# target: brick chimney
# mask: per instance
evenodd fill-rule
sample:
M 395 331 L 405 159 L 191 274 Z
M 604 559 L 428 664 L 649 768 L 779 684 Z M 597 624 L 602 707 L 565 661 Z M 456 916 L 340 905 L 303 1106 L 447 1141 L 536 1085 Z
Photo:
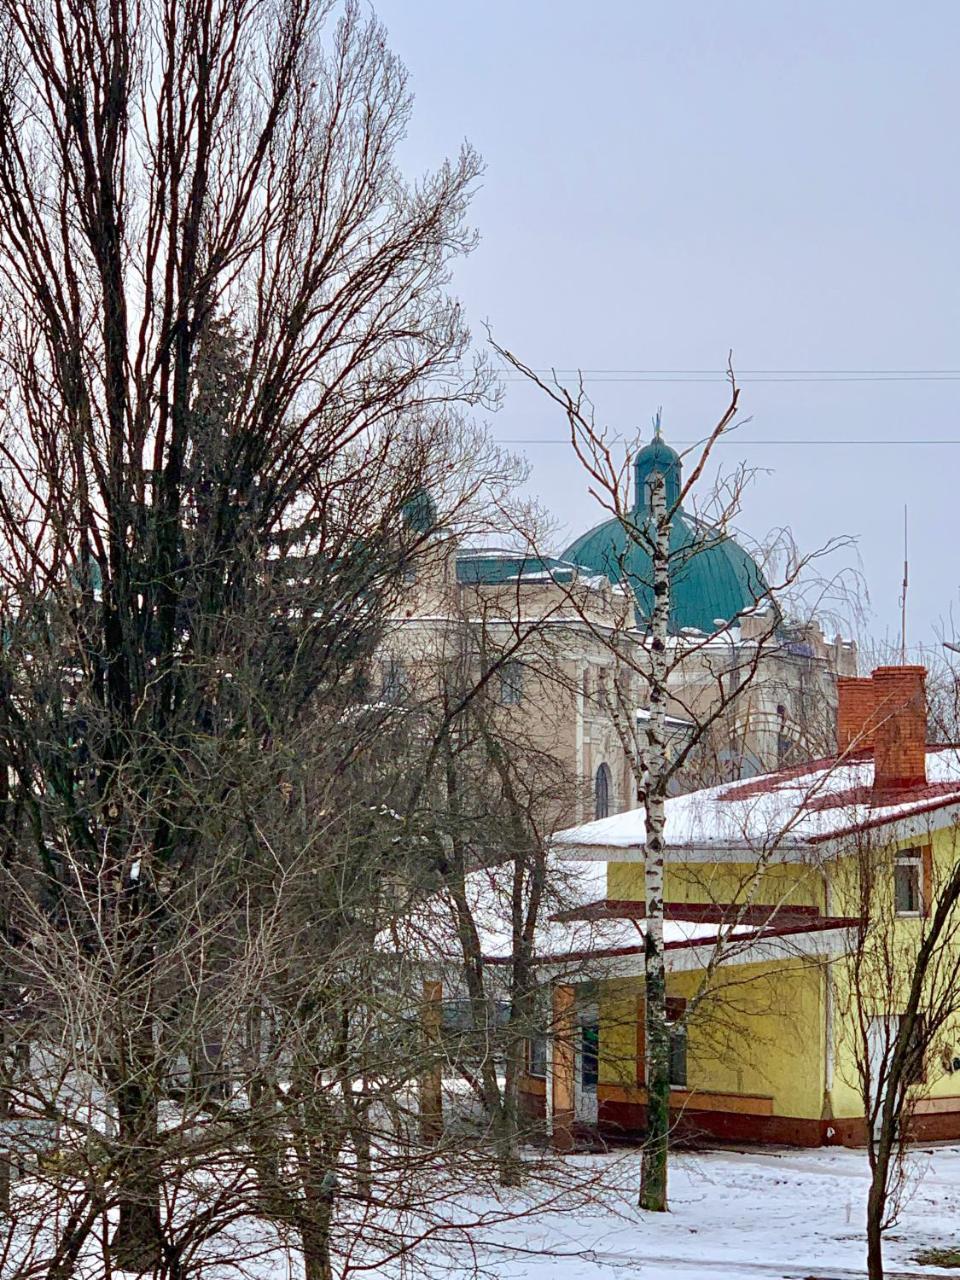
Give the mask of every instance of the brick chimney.
M 889 793 L 926 785 L 926 729 L 925 668 L 921 666 L 890 666 L 876 668 L 872 673 L 875 707 L 873 745 L 875 768 L 873 802 L 877 803 Z
M 875 686 L 871 677 L 846 677 L 842 676 L 838 678 L 837 743 L 838 753 L 870 749 L 873 745 L 875 722 Z

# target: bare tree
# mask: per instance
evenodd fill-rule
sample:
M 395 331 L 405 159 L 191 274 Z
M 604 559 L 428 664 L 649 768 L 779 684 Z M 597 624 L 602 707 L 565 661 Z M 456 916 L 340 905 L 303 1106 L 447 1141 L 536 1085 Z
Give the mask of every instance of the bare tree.
M 671 788 L 681 782 L 685 767 L 738 708 L 743 707 L 765 661 L 782 643 L 779 595 L 798 582 L 813 558 L 842 544 L 834 539 L 812 556 L 791 556 L 777 579 L 758 577 L 750 585 L 752 600 L 731 619 L 717 619 L 715 632 L 671 634 L 672 583 L 691 559 L 729 536 L 748 476 L 743 466 L 715 486 L 701 506 L 710 512 L 709 523 L 700 522 L 693 544 L 678 546 L 670 537 L 681 506 L 696 499 L 716 444 L 733 429 L 739 405 L 739 391 L 729 367 L 730 397 L 725 409 L 694 454 L 682 483 L 668 501 L 663 467 L 651 471 L 647 506 L 641 509 L 630 502 L 624 464 L 617 461 L 612 444 L 596 426 L 581 384 L 577 392 L 546 382 L 510 352 L 494 343 L 494 349 L 507 363 L 541 388 L 566 416 L 572 446 L 590 482 L 590 492 L 625 532 L 626 549 L 618 566 L 623 585 L 650 596 L 649 615 L 628 620 L 604 640 L 615 660 L 615 675 L 603 694 L 632 770 L 639 802 L 645 811 L 645 1027 L 647 1131 L 643 1157 L 640 1205 L 651 1210 L 667 1209 L 667 1159 L 670 1124 L 669 1029 L 663 954 L 664 804 Z M 716 678 L 715 696 L 710 701 L 683 700 L 682 672 L 697 662 Z M 672 703 L 689 723 L 684 742 L 668 743 L 667 710 Z M 627 562 L 631 548 L 641 546 L 650 560 L 649 577 L 640 582 Z M 638 728 L 634 711 L 638 686 L 645 689 L 649 716 Z M 750 644 L 734 645 L 731 638 L 750 622 Z
M 62 975 L 44 974 L 20 926 L 41 910 L 71 946 L 84 1017 L 70 1031 L 95 1042 L 97 1083 L 115 1119 L 109 1188 L 98 1185 L 61 1248 L 63 1275 L 90 1219 L 116 1203 L 115 1259 L 134 1270 L 155 1267 L 169 1244 L 160 1214 L 167 1143 L 160 1127 L 164 974 L 174 955 L 171 928 L 219 862 L 215 844 L 241 811 L 251 840 L 266 793 L 243 809 L 252 755 L 295 740 L 297 720 L 319 701 L 333 722 L 358 697 L 388 602 L 417 543 L 400 513 L 424 482 L 460 501 L 448 441 L 457 433 L 459 407 L 479 401 L 490 386 L 483 369 L 462 371 L 467 338 L 458 307 L 445 293 L 449 261 L 474 243 L 463 216 L 479 163 L 470 149 L 411 187 L 397 174 L 394 152 L 410 111 L 404 72 L 358 5 L 289 0 L 268 8 L 242 0 L 67 5 L 30 0 L 2 5 L 4 51 L 0 81 L 0 263 L 4 416 L 0 441 L 0 574 L 5 594 L 1 761 L 13 780 L 8 812 L 17 855 L 6 885 L 23 918 L 5 922 L 8 965 L 30 969 L 39 1008 Z M 239 954 L 222 944 L 222 965 Z
M 431 905 L 428 951 L 451 977 L 450 987 L 463 990 L 467 1032 L 456 1046 L 452 1064 L 473 1088 L 488 1118 L 503 1184 L 519 1181 L 521 1170 L 519 1143 L 523 1129 L 519 1089 L 528 1042 L 538 1029 L 540 982 L 536 967 L 538 930 L 543 918 L 563 905 L 562 887 L 547 854 L 547 842 L 575 784 L 567 763 L 549 748 L 551 692 L 564 685 L 560 637 L 552 631 L 550 605 L 530 623 L 528 597 L 536 592 L 519 579 L 488 594 L 466 591 L 454 611 L 457 625 L 448 629 L 442 659 L 428 667 L 428 679 L 439 685 L 433 709 L 443 738 L 442 762 L 436 782 L 424 799 L 421 820 L 431 823 L 438 845 L 437 897 Z M 506 956 L 489 954 L 490 936 L 506 934 Z M 537 720 L 532 723 L 526 707 L 537 708 Z
M 883 1280 L 882 1235 L 894 1224 L 901 1204 L 908 1145 L 914 1135 L 915 1110 L 947 1058 L 947 1069 L 953 1071 L 953 1055 L 944 1038 L 960 1009 L 960 939 L 956 907 L 960 901 L 960 869 L 954 852 L 958 832 L 951 828 L 941 832 L 937 858 L 916 856 L 916 866 L 906 866 L 912 851 L 900 856 L 899 863 L 913 876 L 920 901 L 906 903 L 916 918 L 905 921 L 896 874 L 897 850 L 862 830 L 850 857 L 847 876 L 837 887 L 838 901 L 848 900 L 850 914 L 859 920 L 850 954 L 837 962 L 836 985 L 839 989 L 863 1112 L 871 1177 L 867 1208 L 867 1263 L 870 1280 Z

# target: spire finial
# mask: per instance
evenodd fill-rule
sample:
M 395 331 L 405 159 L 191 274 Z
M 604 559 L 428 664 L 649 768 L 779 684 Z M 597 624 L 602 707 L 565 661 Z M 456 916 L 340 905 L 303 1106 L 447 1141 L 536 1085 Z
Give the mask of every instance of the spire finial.
M 679 502 L 681 483 L 681 458 L 662 438 L 662 408 L 658 407 L 656 414 L 652 417 L 653 437 L 635 456 L 633 461 L 634 473 L 634 505 L 637 512 L 649 508 L 649 482 L 654 473 L 663 475 L 666 483 L 666 502 L 669 510 Z

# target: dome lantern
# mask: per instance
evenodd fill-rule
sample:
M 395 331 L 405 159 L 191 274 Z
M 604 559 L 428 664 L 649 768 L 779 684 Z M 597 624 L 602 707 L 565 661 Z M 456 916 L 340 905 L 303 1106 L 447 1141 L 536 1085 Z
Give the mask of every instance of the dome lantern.
M 768 600 L 768 587 L 756 561 L 726 530 L 713 528 L 679 505 L 682 466 L 679 455 L 663 441 L 657 429 L 653 439 L 639 451 L 633 462 L 635 485 L 632 519 L 610 519 L 580 536 L 563 552 L 563 559 L 591 574 L 606 576 L 611 582 L 629 587 L 635 596 L 637 625 L 648 626 L 653 610 L 653 574 L 647 540 L 636 532 L 650 517 L 650 488 L 654 474 L 664 475 L 666 508 L 671 513 L 669 539 L 671 590 L 669 628 L 674 635 L 691 628 L 707 635 Z
M 680 457 L 660 436 L 659 425 L 653 440 L 639 451 L 634 460 L 634 513 L 650 512 L 651 506 L 652 479 L 658 474 L 663 474 L 665 482 L 665 504 L 668 512 L 678 503 L 680 497 L 682 464 Z

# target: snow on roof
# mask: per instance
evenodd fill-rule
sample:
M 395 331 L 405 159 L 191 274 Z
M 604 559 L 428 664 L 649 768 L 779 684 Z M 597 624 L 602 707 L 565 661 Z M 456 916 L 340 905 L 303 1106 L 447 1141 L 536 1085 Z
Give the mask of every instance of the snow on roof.
M 550 854 L 543 896 L 535 937 L 535 950 L 542 955 L 560 948 L 567 950 L 590 949 L 598 937 L 598 922 L 583 919 L 562 925 L 550 919 L 555 914 L 581 908 L 606 897 L 606 867 L 595 861 L 562 860 Z M 380 945 L 420 959 L 442 962 L 463 962 L 451 896 L 444 890 L 421 902 L 380 937 Z M 470 872 L 466 878 L 466 898 L 477 927 L 481 952 L 486 956 L 506 956 L 512 952 L 512 908 L 514 888 L 514 864 L 510 862 Z M 640 935 L 635 924 L 621 920 L 601 922 L 605 926 L 626 924 L 634 944 Z
M 606 865 L 595 860 L 560 860 L 550 853 L 543 901 L 534 938 L 534 962 L 568 969 L 572 964 L 582 976 L 600 976 L 588 966 L 612 957 L 629 958 L 632 965 L 643 967 L 644 919 L 623 914 L 607 915 L 593 910 L 606 899 Z M 406 916 L 391 923 L 378 940 L 380 949 L 403 955 L 415 962 L 461 968 L 463 956 L 451 898 L 445 890 L 420 903 Z M 669 918 L 663 922 L 665 951 L 694 964 L 696 947 L 723 947 L 729 956 L 761 939 L 783 935 L 812 935 L 837 922 L 816 918 L 780 930 L 777 920 L 735 924 L 714 920 Z M 467 900 L 476 923 L 481 954 L 489 963 L 508 963 L 513 955 L 512 920 L 513 864 L 476 870 L 466 877 Z
M 666 715 L 665 720 L 666 725 L 675 728 L 681 728 L 685 730 L 694 728 L 693 722 L 689 720 L 674 716 Z M 637 708 L 635 711 L 635 717 L 638 722 L 646 723 L 650 721 L 652 714 L 649 708 Z
M 845 835 L 960 805 L 960 747 L 928 747 L 926 757 L 926 785 L 893 792 L 874 803 L 872 792 L 874 765 L 872 757 L 822 760 L 796 768 L 669 798 L 666 802 L 666 842 L 668 850 L 707 848 L 765 850 L 813 847 Z M 641 849 L 645 841 L 645 815 L 641 807 L 555 833 L 551 845 L 563 856 L 615 856 L 618 850 Z

